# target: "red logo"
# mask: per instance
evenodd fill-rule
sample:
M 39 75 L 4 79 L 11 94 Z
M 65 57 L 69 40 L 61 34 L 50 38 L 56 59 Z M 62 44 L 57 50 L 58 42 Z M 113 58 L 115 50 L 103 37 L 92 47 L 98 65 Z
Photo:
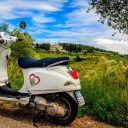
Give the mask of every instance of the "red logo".
M 31 74 L 29 78 L 31 86 L 32 85 L 33 86 L 39 84 L 40 80 L 41 79 L 37 76 L 33 74 Z

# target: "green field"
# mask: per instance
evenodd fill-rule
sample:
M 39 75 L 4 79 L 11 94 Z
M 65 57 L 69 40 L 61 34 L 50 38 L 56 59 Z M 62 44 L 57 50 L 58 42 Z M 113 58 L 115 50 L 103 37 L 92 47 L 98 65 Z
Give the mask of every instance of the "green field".
M 80 117 L 84 115 L 91 115 L 95 118 L 99 120 L 123 127 L 127 127 L 128 125 L 128 65 L 127 67 L 128 60 L 128 56 L 123 56 L 116 53 L 108 52 L 95 51 L 92 53 L 87 53 L 85 56 L 82 52 L 80 53 L 72 53 L 68 54 L 57 53 L 53 53 L 46 51 L 41 50 L 39 51 L 35 51 L 33 57 L 38 59 L 48 57 L 69 56 L 72 60 L 70 67 L 71 67 L 78 71 L 80 75 L 82 90 L 86 103 L 86 105 L 80 108 L 79 111 L 78 117 Z M 23 83 L 23 79 L 21 70 L 20 69 L 17 64 L 17 61 L 13 58 L 9 61 L 8 67 L 9 79 L 14 88 L 19 89 Z

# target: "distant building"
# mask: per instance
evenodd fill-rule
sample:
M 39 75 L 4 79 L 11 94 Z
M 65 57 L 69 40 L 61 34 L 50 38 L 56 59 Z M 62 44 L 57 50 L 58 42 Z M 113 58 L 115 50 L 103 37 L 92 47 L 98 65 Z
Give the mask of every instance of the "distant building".
M 56 44 L 51 44 L 50 49 L 50 51 L 55 52 L 59 51 L 60 52 L 66 52 L 66 50 L 64 50 L 62 45 Z

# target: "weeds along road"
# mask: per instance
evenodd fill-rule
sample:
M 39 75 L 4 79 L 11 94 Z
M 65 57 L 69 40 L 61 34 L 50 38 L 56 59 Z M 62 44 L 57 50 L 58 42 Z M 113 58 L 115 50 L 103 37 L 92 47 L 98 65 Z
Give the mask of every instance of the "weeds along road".
M 44 117 L 39 121 L 36 124 L 36 126 L 33 126 L 32 119 L 33 116 L 35 116 L 34 114 L 32 115 L 33 114 L 29 111 L 28 110 L 26 111 L 23 109 L 18 109 L 20 108 L 15 109 L 5 108 L 0 108 L 0 128 L 116 128 L 116 127 L 103 123 L 96 121 L 95 121 L 89 117 L 87 116 L 86 116 L 82 118 L 77 118 L 71 125 L 64 127 L 52 124 L 49 120 Z

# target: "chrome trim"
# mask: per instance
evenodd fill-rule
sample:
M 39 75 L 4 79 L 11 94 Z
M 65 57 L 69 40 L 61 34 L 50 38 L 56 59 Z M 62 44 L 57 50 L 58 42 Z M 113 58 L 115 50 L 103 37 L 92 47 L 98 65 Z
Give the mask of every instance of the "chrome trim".
M 60 61 L 47 66 L 48 69 L 48 67 L 57 66 L 55 65 L 60 64 L 64 62 L 68 62 L 70 60 L 66 60 L 64 61 Z

